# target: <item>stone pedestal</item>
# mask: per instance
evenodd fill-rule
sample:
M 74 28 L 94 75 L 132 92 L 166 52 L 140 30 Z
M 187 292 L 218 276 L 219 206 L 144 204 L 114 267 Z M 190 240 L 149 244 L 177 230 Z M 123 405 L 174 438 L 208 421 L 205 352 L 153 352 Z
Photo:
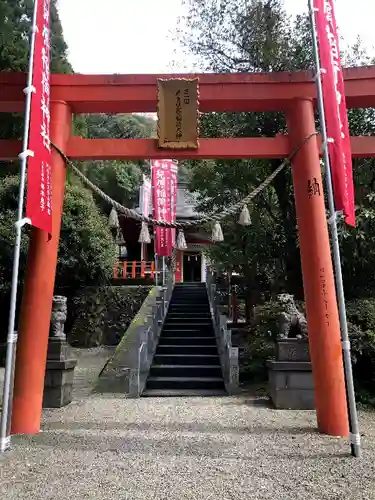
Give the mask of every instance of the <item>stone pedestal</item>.
M 54 299 L 51 321 L 51 330 L 48 345 L 47 361 L 44 387 L 43 404 L 43 408 L 59 408 L 70 404 L 72 400 L 72 396 L 74 376 L 74 370 L 78 361 L 72 356 L 71 347 L 67 344 L 64 332 L 64 325 L 66 318 L 66 298 L 57 296 Z
M 59 408 L 67 405 L 71 403 L 72 397 L 74 374 L 74 370 L 78 361 L 68 353 L 70 350 L 68 345 L 61 340 L 49 339 L 49 344 L 48 349 L 53 352 L 55 358 L 47 358 L 46 370 L 44 386 L 43 404 L 43 408 Z M 60 350 L 60 356 L 57 355 Z
M 277 341 L 276 352 L 276 360 L 267 362 L 269 377 L 269 390 L 270 396 L 276 408 L 281 409 L 302 409 L 311 410 L 315 408 L 314 397 L 314 389 L 311 365 L 308 346 L 308 341 L 304 339 L 286 339 Z

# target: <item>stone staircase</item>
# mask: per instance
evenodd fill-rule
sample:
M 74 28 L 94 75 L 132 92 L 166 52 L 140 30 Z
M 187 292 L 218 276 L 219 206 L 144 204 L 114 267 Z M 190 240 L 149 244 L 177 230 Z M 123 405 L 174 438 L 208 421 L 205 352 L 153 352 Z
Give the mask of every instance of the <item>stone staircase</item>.
M 147 381 L 143 396 L 213 396 L 226 394 L 220 361 L 205 284 L 197 283 L 176 284 Z

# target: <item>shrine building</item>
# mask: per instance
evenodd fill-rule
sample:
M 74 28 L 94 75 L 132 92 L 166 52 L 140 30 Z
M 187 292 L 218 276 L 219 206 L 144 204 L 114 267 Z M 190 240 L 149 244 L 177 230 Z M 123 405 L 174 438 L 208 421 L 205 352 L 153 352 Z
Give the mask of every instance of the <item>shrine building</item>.
M 141 226 L 141 222 L 119 215 L 120 231 L 120 237 L 117 242 L 119 249 L 119 260 L 114 269 L 114 280 L 139 282 L 144 280 L 153 282 L 155 278 L 155 262 L 153 228 L 150 226 L 151 243 L 146 245 L 138 242 Z M 184 232 L 188 249 L 177 251 L 176 283 L 191 282 L 206 282 L 206 266 L 207 262 L 204 250 L 208 245 L 212 244 L 211 235 L 198 226 L 184 229 Z M 197 212 L 197 200 L 195 195 L 188 190 L 185 184 L 180 183 L 177 192 L 177 209 L 176 214 L 177 222 L 181 223 L 196 220 L 203 216 Z M 139 191 L 139 201 L 135 209 L 140 215 L 140 209 L 143 191 L 143 185 Z M 149 216 L 152 217 L 152 199 Z

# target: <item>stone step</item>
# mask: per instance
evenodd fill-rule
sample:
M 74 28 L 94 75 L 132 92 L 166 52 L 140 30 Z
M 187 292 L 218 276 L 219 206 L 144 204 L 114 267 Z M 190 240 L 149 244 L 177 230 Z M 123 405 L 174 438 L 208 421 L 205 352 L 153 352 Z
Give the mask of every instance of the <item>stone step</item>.
M 190 325 L 183 325 L 177 328 L 164 329 L 162 334 L 162 338 L 186 337 L 215 337 L 213 329 L 207 328 L 190 328 Z
M 156 353 L 154 360 L 155 365 L 200 365 L 202 364 L 207 365 L 220 366 L 220 358 L 218 354 L 212 354 L 214 355 L 206 354 L 160 354 Z
M 150 376 L 147 381 L 146 389 L 187 389 L 191 390 L 200 389 L 225 389 L 224 384 L 222 377 L 156 377 Z
M 222 397 L 228 395 L 224 389 L 146 389 L 142 394 L 143 397 L 206 397 Z
M 203 364 L 197 365 L 189 365 L 185 363 L 185 365 L 156 365 L 156 364 L 151 367 L 150 374 L 151 377 L 190 377 L 194 378 L 213 377 L 217 377 L 222 378 L 222 373 L 220 365 L 207 365 Z
M 208 354 L 209 355 L 218 355 L 218 350 L 216 345 L 211 345 L 207 346 L 201 345 L 190 345 L 186 346 L 180 345 L 161 345 L 159 344 L 156 351 L 156 355 L 177 355 L 175 354 L 184 355 L 198 355 L 196 354 L 204 355 Z
M 213 328 L 212 321 L 208 320 L 209 321 L 200 321 L 190 322 L 178 321 L 176 322 L 168 321 L 168 317 L 165 324 L 164 323 L 164 328 L 169 329 L 173 329 L 184 328 L 187 324 L 189 329 L 202 329 L 200 328 L 211 329 L 213 332 Z
M 205 285 L 175 286 L 164 324 L 143 395 L 151 397 L 182 396 L 203 396 L 226 395 L 225 388 L 208 298 Z
M 173 315 L 168 315 L 166 319 L 166 320 L 165 324 L 174 323 L 191 323 L 208 324 L 212 324 L 212 320 L 210 317 L 206 316 L 201 317 L 196 315 L 194 316 L 185 316 L 181 315 L 177 317 Z
M 169 345 L 182 346 L 212 346 L 216 347 L 216 339 L 214 336 L 208 337 L 199 336 L 197 337 L 186 336 L 178 337 L 175 336 L 171 337 L 166 337 L 162 336 L 159 342 L 159 346 Z

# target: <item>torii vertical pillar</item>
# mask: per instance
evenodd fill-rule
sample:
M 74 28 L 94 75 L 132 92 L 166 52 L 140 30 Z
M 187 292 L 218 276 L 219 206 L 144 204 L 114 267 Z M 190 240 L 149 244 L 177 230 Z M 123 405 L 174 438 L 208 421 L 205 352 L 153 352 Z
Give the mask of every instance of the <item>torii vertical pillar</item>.
M 316 413 L 319 431 L 333 436 L 347 436 L 349 432 L 342 353 L 340 328 L 326 215 L 318 145 L 315 135 L 303 145 L 293 159 L 292 170 L 300 245 L 303 281 L 308 324 L 310 353 L 314 380 Z M 300 99 L 293 101 L 287 115 L 288 129 L 293 148 L 302 143 L 311 134 L 315 134 L 314 110 L 312 101 Z
M 66 175 L 66 167 L 62 158 L 53 150 L 52 158 L 52 239 L 48 241 L 48 234 L 33 227 L 29 246 L 26 272 L 18 330 L 19 336 L 17 347 L 14 390 L 13 394 L 12 425 L 11 430 L 12 434 L 37 434 L 40 430 L 46 362 L 54 286 L 57 262 Z M 65 102 L 51 102 L 51 140 L 64 152 L 71 131 L 72 115 L 70 110 Z

